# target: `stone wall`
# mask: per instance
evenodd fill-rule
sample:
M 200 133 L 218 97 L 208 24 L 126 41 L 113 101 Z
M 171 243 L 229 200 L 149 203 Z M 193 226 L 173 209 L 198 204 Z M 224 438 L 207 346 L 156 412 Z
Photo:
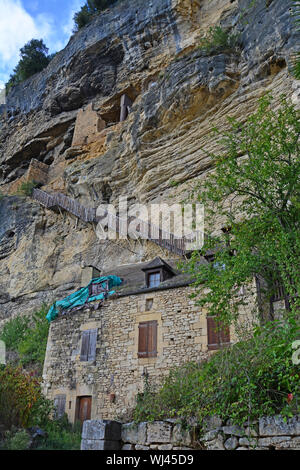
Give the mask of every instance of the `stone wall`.
M 51 325 L 44 368 L 44 391 L 47 397 L 52 399 L 61 394 L 66 395 L 66 411 L 70 421 L 74 422 L 76 414 L 76 401 L 78 397 L 88 396 L 92 398 L 91 419 L 115 419 L 130 420 L 130 411 L 134 408 L 137 393 L 143 390 L 146 374 L 151 385 L 159 385 L 162 379 L 172 367 L 191 361 L 199 362 L 208 356 L 208 347 L 206 310 L 196 305 L 194 300 L 188 299 L 193 287 L 176 287 L 176 288 L 110 299 L 99 309 L 94 310 L 93 306 L 82 311 L 59 316 Z M 157 357 L 145 358 L 138 357 L 138 339 L 139 323 L 146 321 L 158 321 L 157 346 Z M 96 360 L 92 362 L 81 362 L 80 357 L 82 331 L 97 329 Z M 235 336 L 232 328 L 230 341 L 235 342 Z M 150 303 L 151 311 L 146 309 Z
M 217 417 L 212 417 L 206 425 L 206 433 L 201 432 L 195 427 L 188 430 L 174 420 L 139 423 L 140 424 L 130 423 L 124 424 L 99 421 L 85 421 L 83 429 L 81 450 L 152 450 L 156 451 L 189 450 L 300 450 L 300 416 L 295 416 L 286 420 L 280 415 L 272 417 L 263 417 L 249 427 L 247 423 L 241 427 L 224 423 Z
M 39 161 L 34 158 L 32 158 L 30 162 L 29 166 L 26 172 L 21 177 L 6 185 L 3 185 L 2 189 L 3 193 L 10 195 L 15 195 L 24 183 L 34 182 L 43 185 L 47 183 L 48 177 L 49 166 Z
M 77 146 L 89 144 L 96 141 L 100 138 L 101 132 L 105 129 L 106 125 L 105 120 L 104 122 L 93 108 L 93 104 L 91 103 L 84 109 L 80 109 L 77 116 L 76 121 L 72 144 L 72 146 Z

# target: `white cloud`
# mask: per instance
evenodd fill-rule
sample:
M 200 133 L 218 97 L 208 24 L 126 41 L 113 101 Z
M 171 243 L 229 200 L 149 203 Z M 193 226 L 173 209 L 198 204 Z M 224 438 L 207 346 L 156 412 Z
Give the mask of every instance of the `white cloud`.
M 27 42 L 33 38 L 47 38 L 51 32 L 51 20 L 42 15 L 38 15 L 34 20 L 24 9 L 20 0 L 0 0 L 0 80 L 6 80 L 14 67 L 18 63 L 19 57 L 19 49 Z
M 20 59 L 19 52 L 20 48 L 27 42 L 33 38 L 39 39 L 43 39 L 48 48 L 50 53 L 59 51 L 66 45 L 72 33 L 74 26 L 73 16 L 84 4 L 86 0 L 72 0 L 70 3 L 70 9 L 68 13 L 63 15 L 59 20 L 48 14 L 40 14 L 36 11 L 33 16 L 25 10 L 21 0 L 0 0 L 0 90 L 3 83 L 7 82 L 9 76 Z M 33 0 L 29 5 L 31 10 L 36 9 L 38 5 L 36 0 Z
M 86 3 L 85 0 L 77 0 L 72 2 L 74 4 L 73 5 L 69 14 L 69 16 L 67 21 L 63 27 L 63 31 L 66 36 L 71 36 L 72 32 L 74 28 L 74 23 L 73 19 L 76 12 L 78 12 L 85 3 Z

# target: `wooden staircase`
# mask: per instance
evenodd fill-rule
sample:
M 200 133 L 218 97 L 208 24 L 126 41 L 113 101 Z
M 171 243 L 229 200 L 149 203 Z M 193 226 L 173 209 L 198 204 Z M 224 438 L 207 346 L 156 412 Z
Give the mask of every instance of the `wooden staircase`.
M 33 189 L 32 198 L 48 209 L 54 210 L 58 208 L 65 210 L 87 223 L 98 223 L 105 218 L 105 226 L 112 230 L 116 230 L 121 235 L 128 236 L 128 224 L 134 221 L 136 230 L 142 239 L 146 239 L 173 253 L 182 256 L 187 256 L 192 250 L 187 248 L 188 241 L 186 237 L 180 238 L 175 236 L 173 233 L 164 231 L 155 225 L 133 217 L 125 219 L 123 219 L 109 212 L 102 217 L 97 217 L 97 208 L 86 207 L 72 198 L 60 193 L 48 193 L 39 189 Z M 196 232 L 192 235 L 196 238 L 202 237 L 202 233 Z

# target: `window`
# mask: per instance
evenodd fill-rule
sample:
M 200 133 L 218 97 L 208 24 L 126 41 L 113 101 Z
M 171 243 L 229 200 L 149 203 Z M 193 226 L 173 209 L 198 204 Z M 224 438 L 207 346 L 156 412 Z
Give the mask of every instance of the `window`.
M 90 290 L 90 297 L 98 296 L 99 295 L 104 292 L 107 292 L 108 290 L 108 283 L 106 280 L 105 282 L 93 284 L 91 284 L 89 288 Z
M 96 329 L 94 330 L 88 330 L 83 332 L 82 335 L 81 352 L 80 357 L 80 361 L 83 362 L 91 362 L 95 361 L 96 357 L 96 352 L 97 334 L 98 330 Z
M 65 413 L 66 399 L 66 395 L 56 395 L 54 398 L 54 410 L 55 408 L 54 415 L 54 419 L 59 419 L 63 417 Z
M 216 322 L 214 317 L 207 317 L 207 325 L 208 345 L 208 349 L 210 350 L 214 350 L 219 349 L 224 345 L 230 344 L 230 334 L 229 327 L 224 327 L 220 330 L 220 325 Z
M 161 280 L 161 273 L 159 270 L 158 272 L 150 273 L 148 275 L 148 281 L 147 286 L 150 288 L 156 287 L 160 284 Z
M 157 321 L 150 321 L 146 322 L 139 323 L 139 331 L 138 354 L 138 358 L 144 358 L 157 357 L 157 328 L 158 324 Z
M 147 311 L 151 311 L 153 306 L 153 299 L 147 299 L 146 302 L 145 310 Z

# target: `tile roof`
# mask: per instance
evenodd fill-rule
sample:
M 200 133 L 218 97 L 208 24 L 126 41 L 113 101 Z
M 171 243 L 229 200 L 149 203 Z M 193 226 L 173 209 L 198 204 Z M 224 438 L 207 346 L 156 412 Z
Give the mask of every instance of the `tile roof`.
M 175 274 L 173 277 L 162 282 L 156 288 L 148 288 L 145 283 L 145 278 L 144 269 L 155 267 L 162 267 L 157 265 L 157 258 L 150 263 L 137 263 L 120 266 L 100 274 L 104 276 L 113 274 L 123 279 L 123 284 L 116 289 L 117 294 L 120 296 L 126 296 L 155 291 L 187 286 L 194 282 L 193 277 L 189 274 L 184 273 L 178 269 L 178 264 L 179 260 L 173 259 L 165 261 L 160 259 L 164 266 L 167 266 Z M 155 264 L 151 264 L 155 262 Z

